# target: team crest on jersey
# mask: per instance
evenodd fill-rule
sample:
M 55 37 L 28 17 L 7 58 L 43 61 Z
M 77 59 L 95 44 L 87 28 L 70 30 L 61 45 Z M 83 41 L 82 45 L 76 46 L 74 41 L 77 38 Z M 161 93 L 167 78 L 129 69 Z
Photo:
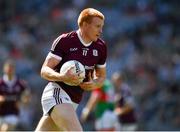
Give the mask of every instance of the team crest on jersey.
M 95 49 L 93 49 L 93 56 L 98 56 L 98 51 Z

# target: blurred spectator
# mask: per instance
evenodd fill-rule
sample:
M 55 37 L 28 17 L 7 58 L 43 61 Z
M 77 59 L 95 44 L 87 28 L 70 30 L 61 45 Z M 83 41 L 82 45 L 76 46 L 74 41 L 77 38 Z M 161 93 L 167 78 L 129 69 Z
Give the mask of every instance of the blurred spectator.
M 137 129 L 137 122 L 135 110 L 135 102 L 130 88 L 126 82 L 125 81 L 123 77 L 120 73 L 116 72 L 112 74 L 112 81 L 115 88 L 115 96 L 116 104 L 114 112 L 118 115 L 120 124 L 121 124 L 121 129 L 119 130 L 126 131 L 136 131 Z
M 107 77 L 110 78 L 113 73 L 118 70 L 126 72 L 128 84 L 133 87 L 132 92 L 137 101 L 138 109 L 138 115 L 139 119 L 138 126 L 140 130 L 162 130 L 162 128 L 157 126 L 166 126 L 163 130 L 180 130 L 180 125 L 177 125 L 179 121 L 179 117 L 168 116 L 166 113 L 171 113 L 174 111 L 179 111 L 179 108 L 174 106 L 179 106 L 179 93 L 176 101 L 171 105 L 173 109 L 169 109 L 165 112 L 160 113 L 162 111 L 161 103 L 168 103 L 172 98 L 167 98 L 159 103 L 156 99 L 168 95 L 170 91 L 165 89 L 170 85 L 177 84 L 179 90 L 180 78 L 180 24 L 179 14 L 180 10 L 178 0 L 105 0 L 101 1 L 93 0 L 26 0 L 0 0 L 0 62 L 4 61 L 9 57 L 13 58 L 17 63 L 17 74 L 28 81 L 32 89 L 33 87 L 35 97 L 40 97 L 46 82 L 39 77 L 41 62 L 47 53 L 52 41 L 54 37 L 68 30 L 74 29 L 78 26 L 74 24 L 77 17 L 75 14 L 85 7 L 90 7 L 97 8 L 107 16 L 105 21 L 106 25 L 103 30 L 103 36 L 108 45 Z M 30 106 L 35 110 L 34 120 L 33 121 L 35 125 L 38 121 L 41 114 L 40 108 L 41 108 L 40 102 L 35 102 L 38 104 Z M 162 121 L 160 117 L 170 118 L 166 122 Z M 35 127 L 31 124 L 31 130 L 34 130 Z M 0 67 L 3 67 L 3 63 L 0 63 Z M 150 124 L 156 121 L 155 125 Z M 94 122 L 92 118 L 90 122 Z M 84 104 L 82 103 L 82 108 Z
M 17 126 L 20 120 L 19 116 L 20 112 L 20 102 L 27 103 L 27 98 L 30 94 L 28 87 L 24 80 L 20 79 L 16 76 L 15 69 L 15 63 L 11 60 L 7 60 L 4 64 L 4 70 L 3 68 L 4 73 L 3 77 L 0 80 L 0 129 L 1 131 L 5 131 L 16 130 L 16 126 Z
M 98 131 L 114 131 L 118 130 L 119 126 L 118 119 L 115 113 L 113 112 L 114 108 L 114 90 L 112 85 L 110 81 L 108 80 L 107 79 L 102 87 L 103 88 L 99 88 L 95 90 L 92 92 L 90 97 L 85 107 L 83 108 L 81 117 L 81 121 L 84 122 L 86 121 L 90 113 L 94 111 L 95 117 L 95 130 Z

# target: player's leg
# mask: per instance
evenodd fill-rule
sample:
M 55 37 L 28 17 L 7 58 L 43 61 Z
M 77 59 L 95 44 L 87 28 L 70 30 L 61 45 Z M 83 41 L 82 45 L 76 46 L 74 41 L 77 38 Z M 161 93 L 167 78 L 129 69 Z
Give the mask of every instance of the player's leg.
M 4 117 L 3 118 L 1 125 L 1 131 L 10 131 L 15 130 L 19 122 L 19 117 L 15 115 L 8 115 Z
M 78 104 L 74 103 L 69 96 L 58 84 L 50 82 L 44 89 L 41 101 L 43 109 L 43 114 L 45 115 L 49 115 L 59 129 L 64 130 L 82 130 L 81 126 L 76 115 L 75 109 L 76 110 Z M 50 130 L 52 129 L 47 129 Z
M 55 106 L 54 107 L 50 115 L 53 120 L 58 127 L 61 128 L 66 131 L 82 131 L 82 128 L 79 121 L 74 108 L 72 104 L 68 103 L 62 103 L 64 104 L 60 104 Z
M 50 116 L 43 116 L 40 120 L 35 131 L 49 131 L 47 130 L 55 131 L 59 130 L 52 119 L 51 118 Z
M 3 131 L 11 131 L 15 130 L 16 126 L 11 124 L 5 123 L 4 122 L 1 126 L 1 129 L 0 130 Z

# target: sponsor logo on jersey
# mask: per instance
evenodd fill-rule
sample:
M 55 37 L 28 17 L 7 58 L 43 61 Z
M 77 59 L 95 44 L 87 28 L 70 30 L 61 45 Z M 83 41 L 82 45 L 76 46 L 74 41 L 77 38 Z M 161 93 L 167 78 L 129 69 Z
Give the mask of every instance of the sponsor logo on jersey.
M 78 50 L 78 48 L 70 48 L 70 51 L 74 51 Z

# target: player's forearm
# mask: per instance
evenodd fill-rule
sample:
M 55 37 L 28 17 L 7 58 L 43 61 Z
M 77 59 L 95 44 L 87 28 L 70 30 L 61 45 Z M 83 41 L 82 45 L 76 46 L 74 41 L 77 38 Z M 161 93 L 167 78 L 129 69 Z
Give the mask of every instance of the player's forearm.
M 123 115 L 129 113 L 132 109 L 133 108 L 129 106 L 125 106 L 121 108 L 120 107 L 116 108 L 115 111 L 118 115 Z
M 63 81 L 63 77 L 58 73 L 52 69 L 46 66 L 44 66 L 43 68 L 42 66 L 41 73 L 41 77 L 49 81 Z
M 88 117 L 90 113 L 96 105 L 98 101 L 98 95 L 95 96 L 91 94 L 90 98 L 87 103 L 87 105 L 83 108 L 82 112 L 82 116 L 83 120 L 86 120 Z
M 133 108 L 131 106 L 127 105 L 123 108 L 122 109 L 122 114 L 126 114 L 130 112 L 130 110 L 131 112 Z
M 91 110 L 92 112 L 92 108 L 93 110 L 96 105 L 98 101 L 99 96 L 98 98 L 99 95 L 96 95 L 96 96 L 91 94 L 90 99 L 89 99 L 85 108 L 88 108 L 90 112 Z
M 97 68 L 96 71 L 96 75 L 94 79 L 93 80 L 95 84 L 95 88 L 93 89 L 100 88 L 103 86 L 103 85 L 106 78 L 106 69 L 104 68 Z

